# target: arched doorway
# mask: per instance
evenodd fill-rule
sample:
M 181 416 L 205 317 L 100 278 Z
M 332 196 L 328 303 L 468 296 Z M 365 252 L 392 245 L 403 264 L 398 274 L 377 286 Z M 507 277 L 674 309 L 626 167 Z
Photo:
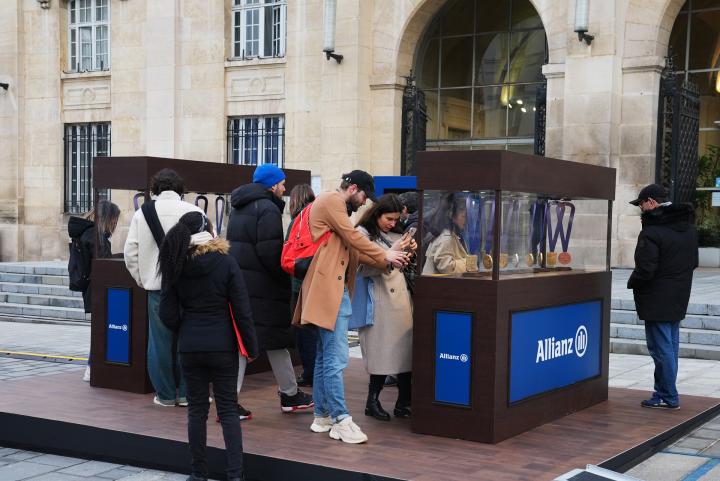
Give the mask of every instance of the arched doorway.
M 545 31 L 539 15 L 529 0 L 451 0 L 436 16 L 425 31 L 416 51 L 414 69 L 417 85 L 425 94 L 427 109 L 426 150 L 471 149 L 505 149 L 529 153 L 533 153 L 536 105 L 538 93 L 544 82 L 541 69 L 547 58 L 547 44 Z

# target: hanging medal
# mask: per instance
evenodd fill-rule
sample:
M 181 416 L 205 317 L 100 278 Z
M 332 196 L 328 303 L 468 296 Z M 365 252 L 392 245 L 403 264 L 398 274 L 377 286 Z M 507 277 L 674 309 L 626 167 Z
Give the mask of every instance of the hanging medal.
M 562 252 L 558 256 L 558 260 L 561 264 L 566 265 L 570 264 L 572 260 L 572 256 L 568 251 L 576 207 L 572 202 L 564 201 L 558 204 L 556 208 L 558 212 L 558 225 L 556 229 L 559 233 L 562 248 Z M 562 220 L 566 208 L 570 208 L 570 212 L 568 218 L 567 228 L 564 227 Z
M 544 245 L 545 239 L 546 206 L 544 201 L 538 200 L 532 203 L 530 219 L 529 240 L 528 253 L 526 257 L 526 264 L 529 268 L 536 264 L 542 265 L 542 249 Z
M 504 202 L 503 205 L 500 246 L 500 257 L 499 261 L 501 269 L 507 267 L 509 260 L 509 244 L 510 238 L 513 234 L 517 234 L 519 225 L 519 201 L 515 199 L 509 202 Z M 518 256 L 516 253 L 512 259 L 514 267 L 517 267 L 518 261 Z M 507 210 L 505 207 L 507 204 Z
M 549 267 L 554 267 L 557 263 L 557 254 L 555 250 L 560 231 L 559 230 L 562 226 L 562 217 L 564 213 L 564 209 L 560 210 L 557 209 L 558 205 L 558 201 L 549 201 L 546 205 L 545 213 L 547 229 L 547 234 L 549 251 L 546 255 L 546 265 Z M 556 215 L 556 224 L 555 229 L 553 229 L 552 216 L 552 211 L 554 207 Z

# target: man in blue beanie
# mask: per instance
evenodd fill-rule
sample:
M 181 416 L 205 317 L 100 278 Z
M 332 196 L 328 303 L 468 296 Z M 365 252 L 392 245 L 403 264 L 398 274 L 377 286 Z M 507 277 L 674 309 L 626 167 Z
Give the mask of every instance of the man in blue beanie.
M 280 259 L 284 240 L 282 219 L 285 203 L 282 199 L 285 189 L 285 173 L 274 164 L 264 164 L 257 167 L 253 176 L 253 183 L 241 186 L 234 190 L 231 196 L 232 209 L 227 230 L 227 239 L 230 243 L 230 253 L 236 260 L 243 274 L 249 293 L 252 313 L 260 349 L 266 353 L 279 386 L 281 408 L 284 413 L 313 407 L 313 397 L 298 389 L 295 375 L 288 348 L 293 346 L 294 334 L 291 327 L 290 291 L 291 285 L 290 277 L 280 268 Z M 241 387 L 247 360 L 241 357 L 238 381 L 238 394 Z M 250 418 L 251 413 L 239 405 L 239 414 L 242 419 Z

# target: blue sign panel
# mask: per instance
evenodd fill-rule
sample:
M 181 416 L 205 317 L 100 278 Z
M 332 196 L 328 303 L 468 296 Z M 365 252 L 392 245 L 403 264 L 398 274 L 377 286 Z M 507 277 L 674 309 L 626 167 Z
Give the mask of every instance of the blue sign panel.
M 383 195 L 385 193 L 398 193 L 416 190 L 416 176 L 374 176 L 375 191 L 377 196 Z
M 114 363 L 129 364 L 130 360 L 130 331 L 131 293 L 130 289 L 118 288 L 107 288 L 107 295 L 106 336 L 106 361 Z
M 472 317 L 470 313 L 449 312 L 437 311 L 435 319 L 436 328 L 435 347 L 435 401 L 470 406 L 471 367 L 472 361 L 471 345 Z
M 601 330 L 602 308 L 601 301 L 594 301 L 513 313 L 511 314 L 510 371 L 509 401 L 513 403 L 534 395 L 573 384 L 599 375 L 601 368 Z

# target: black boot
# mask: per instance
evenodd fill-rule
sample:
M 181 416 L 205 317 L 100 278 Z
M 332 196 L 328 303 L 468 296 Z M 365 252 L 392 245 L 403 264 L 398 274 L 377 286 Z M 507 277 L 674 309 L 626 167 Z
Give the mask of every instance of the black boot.
M 383 421 L 390 421 L 390 415 L 382 407 L 379 400 L 379 395 L 383 387 L 385 376 L 381 375 L 371 375 L 370 380 L 367 400 L 366 404 L 365 415 L 374 417 L 376 419 Z
M 394 412 L 395 417 L 402 418 L 411 418 L 411 375 L 410 371 L 405 373 L 401 373 L 397 375 L 398 393 L 398 398 L 395 405 Z

